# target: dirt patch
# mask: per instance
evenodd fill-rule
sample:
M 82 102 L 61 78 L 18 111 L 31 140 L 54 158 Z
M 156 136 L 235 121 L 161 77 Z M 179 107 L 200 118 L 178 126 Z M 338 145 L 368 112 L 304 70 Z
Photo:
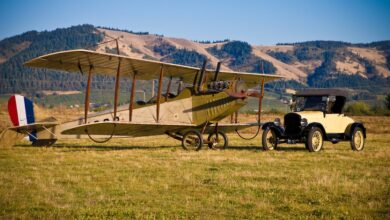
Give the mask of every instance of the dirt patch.
M 345 73 L 349 75 L 358 74 L 362 76 L 363 77 L 367 78 L 367 76 L 363 74 L 366 70 L 366 68 L 361 64 L 357 62 L 350 59 L 348 56 L 344 62 L 340 61 L 336 61 L 336 67 L 338 71 Z
M 386 64 L 386 60 L 384 56 L 381 52 L 376 49 L 372 48 L 362 48 L 352 47 L 348 47 L 348 50 L 357 55 L 370 61 L 375 64 L 381 65 L 385 65 Z
M 294 66 L 284 63 L 276 59 L 264 52 L 264 50 L 263 46 L 254 46 L 253 49 L 253 54 L 259 57 L 272 63 L 277 69 L 276 75 L 280 75 L 285 77 L 288 79 L 301 80 L 302 78 L 306 78 L 307 74 L 303 71 L 299 69 Z

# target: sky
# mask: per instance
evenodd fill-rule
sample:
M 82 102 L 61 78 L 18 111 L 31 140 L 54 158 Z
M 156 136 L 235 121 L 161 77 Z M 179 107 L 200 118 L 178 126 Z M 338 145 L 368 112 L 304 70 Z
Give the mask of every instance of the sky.
M 88 23 L 97 26 L 104 26 L 137 31 L 145 31 L 166 36 L 182 38 L 193 40 L 221 40 L 225 39 L 245 41 L 257 45 L 272 45 L 278 43 L 287 43 L 314 40 L 335 40 L 356 43 L 365 43 L 384 40 L 390 40 L 390 0 L 247 0 L 142 0 L 134 1 L 126 0 L 0 0 L 0 40 L 9 37 L 31 30 L 42 31 Z

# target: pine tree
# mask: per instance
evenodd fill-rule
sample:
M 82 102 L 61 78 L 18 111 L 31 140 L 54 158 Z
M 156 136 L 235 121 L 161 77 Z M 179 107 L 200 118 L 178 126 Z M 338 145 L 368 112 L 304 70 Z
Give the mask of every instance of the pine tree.
M 385 99 L 385 104 L 387 109 L 390 110 L 390 94 L 388 94 Z

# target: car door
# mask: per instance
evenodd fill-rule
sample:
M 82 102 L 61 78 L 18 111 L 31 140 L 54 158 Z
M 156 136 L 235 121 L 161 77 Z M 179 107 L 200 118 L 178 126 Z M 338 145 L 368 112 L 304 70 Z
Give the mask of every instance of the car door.
M 323 125 L 325 130 L 327 134 L 337 134 L 344 133 L 348 125 L 354 122 L 349 118 L 344 116 L 344 114 L 338 114 L 331 113 L 333 114 L 325 114 L 325 116 Z

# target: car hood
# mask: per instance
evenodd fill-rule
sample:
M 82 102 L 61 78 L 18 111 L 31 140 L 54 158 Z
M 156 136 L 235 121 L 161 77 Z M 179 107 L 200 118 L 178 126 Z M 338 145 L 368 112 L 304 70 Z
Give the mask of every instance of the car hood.
M 300 115 L 302 119 L 306 118 L 309 124 L 313 122 L 321 122 L 325 119 L 324 114 L 323 112 L 319 111 L 303 111 L 299 112 L 296 112 L 294 113 Z

